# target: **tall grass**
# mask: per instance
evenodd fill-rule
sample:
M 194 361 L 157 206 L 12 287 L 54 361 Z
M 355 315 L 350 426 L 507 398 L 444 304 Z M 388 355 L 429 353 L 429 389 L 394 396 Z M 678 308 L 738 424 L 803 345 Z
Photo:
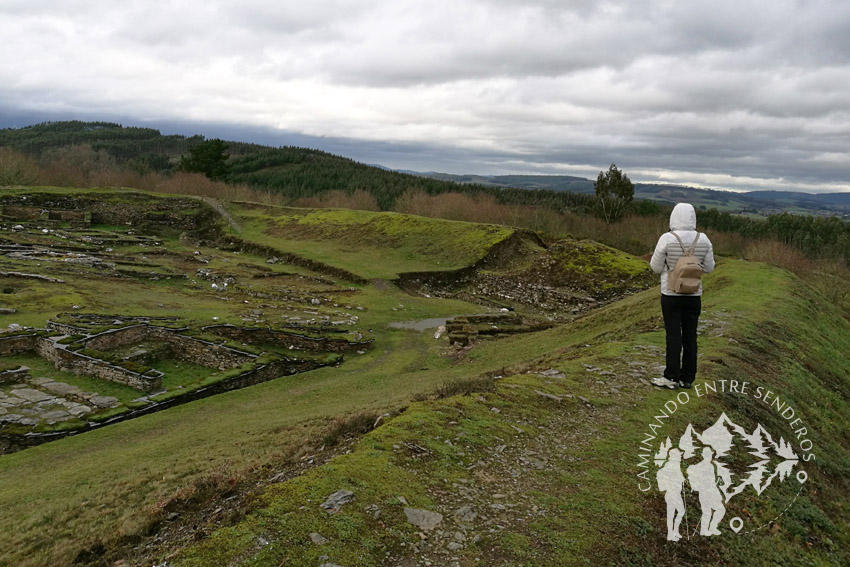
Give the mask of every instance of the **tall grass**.
M 338 190 L 330 191 L 316 196 L 301 198 L 292 202 L 293 206 L 312 208 L 344 208 L 357 210 L 376 211 L 381 210 L 375 197 L 365 190 L 360 189 L 350 193 Z
M 71 187 L 129 187 L 166 193 L 196 195 L 227 201 L 251 201 L 269 205 L 326 208 L 343 208 L 372 211 L 381 210 L 374 195 L 362 189 L 351 192 L 336 190 L 305 198 L 292 199 L 285 192 L 258 190 L 244 184 L 233 184 L 211 180 L 201 174 L 180 172 L 169 175 L 155 172 L 143 172 L 121 166 L 103 150 L 96 151 L 86 144 L 65 147 L 47 152 L 39 163 L 11 149 L 0 147 L 0 185 L 21 185 L 36 184 Z M 636 255 L 642 255 L 652 251 L 659 236 L 668 230 L 666 214 L 651 216 L 628 215 L 611 225 L 600 218 L 542 206 L 501 203 L 492 194 L 451 192 L 432 195 L 420 189 L 407 191 L 395 201 L 393 211 L 441 219 L 506 225 L 534 230 L 550 241 L 568 237 L 594 240 Z M 817 273 L 825 293 L 839 301 L 846 301 L 850 293 L 850 272 L 844 260 L 812 260 L 793 247 L 774 239 L 745 237 L 738 232 L 707 231 L 717 255 L 752 259 L 776 265 L 802 276 Z

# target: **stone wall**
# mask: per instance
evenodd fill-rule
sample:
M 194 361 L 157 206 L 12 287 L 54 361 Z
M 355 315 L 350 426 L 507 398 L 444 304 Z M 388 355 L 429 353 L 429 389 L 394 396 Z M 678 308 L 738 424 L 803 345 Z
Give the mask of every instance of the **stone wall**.
M 155 370 L 142 374 L 114 365 L 102 360 L 96 359 L 68 350 L 46 338 L 38 338 L 35 342 L 35 351 L 38 355 L 54 364 L 58 369 L 69 371 L 78 375 L 91 376 L 124 384 L 143 391 L 149 392 L 161 389 L 162 373 Z
M 203 388 L 185 393 L 162 402 L 155 402 L 144 407 L 121 414 L 105 422 L 97 423 L 90 422 L 80 430 L 76 430 L 46 433 L 32 433 L 25 435 L 12 435 L 0 433 L 0 455 L 7 454 L 61 438 L 164 410 L 181 404 L 268 381 L 280 377 L 308 371 L 330 365 L 310 360 L 303 361 L 287 359 L 281 359 L 257 367 L 230 378 Z M 329 364 L 339 364 L 338 361 Z
M 371 346 L 371 340 L 357 342 L 325 337 L 314 337 L 283 331 L 277 331 L 266 328 L 240 327 L 228 324 L 205 326 L 203 330 L 229 339 L 250 344 L 272 344 L 295 349 L 309 351 L 332 352 L 337 353 L 358 351 Z
M 35 346 L 37 335 L 33 333 L 25 335 L 17 335 L 6 337 L 0 335 L 0 356 L 12 356 L 33 350 Z
M 68 335 L 85 334 L 85 329 L 80 327 L 76 327 L 70 324 L 60 323 L 52 321 L 48 321 L 46 328 L 51 331 L 54 331 Z
M 43 209 L 39 207 L 33 207 L 9 205 L 4 205 L 2 208 L 2 215 L 11 219 L 20 221 L 27 220 L 37 220 L 42 216 Z
M 146 224 L 171 226 L 176 229 L 190 231 L 203 235 L 212 235 L 217 224 L 220 220 L 218 213 L 198 199 L 189 197 L 156 197 L 140 193 L 123 192 L 93 196 L 84 193 L 67 195 L 37 193 L 24 196 L 11 195 L 2 198 L 3 210 L 18 210 L 38 208 L 40 214 L 43 209 L 68 213 L 91 214 L 84 219 L 67 219 L 76 222 L 87 220 L 95 224 L 124 225 L 129 224 L 133 225 Z
M 142 324 L 108 331 L 86 340 L 86 346 L 97 350 L 106 351 L 123 346 L 148 341 L 160 342 L 168 345 L 172 357 L 209 368 L 220 370 L 225 370 L 236 367 L 255 358 L 255 356 L 235 349 L 183 335 L 175 331 L 166 328 Z
M 67 221 L 86 221 L 88 214 L 86 211 L 74 210 L 61 210 L 56 209 L 52 210 L 49 210 L 48 217 L 50 220 Z
M 0 383 L 16 383 L 24 381 L 28 378 L 30 369 L 25 366 L 18 367 L 20 368 L 0 372 Z

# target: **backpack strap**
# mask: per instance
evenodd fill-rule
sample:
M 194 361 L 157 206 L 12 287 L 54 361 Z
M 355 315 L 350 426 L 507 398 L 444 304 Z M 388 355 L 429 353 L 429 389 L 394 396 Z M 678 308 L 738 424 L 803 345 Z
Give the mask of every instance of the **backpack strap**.
M 702 233 L 697 233 L 697 235 L 691 246 L 686 250 L 680 237 L 673 231 L 669 232 L 675 237 L 679 244 L 681 249 L 684 256 L 689 256 L 693 255 L 698 241 Z
M 670 235 L 671 234 L 675 237 L 679 244 L 681 248 L 683 255 L 688 255 L 681 239 L 674 231 L 670 231 Z
M 701 235 L 701 233 L 697 233 L 697 235 L 686 255 L 689 256 L 693 256 L 696 248 L 697 243 Z

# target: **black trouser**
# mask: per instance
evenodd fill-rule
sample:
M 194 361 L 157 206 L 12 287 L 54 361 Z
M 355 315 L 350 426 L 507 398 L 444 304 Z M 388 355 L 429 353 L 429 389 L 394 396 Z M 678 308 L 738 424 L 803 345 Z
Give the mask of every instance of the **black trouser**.
M 701 308 L 701 296 L 670 296 L 661 294 L 661 305 L 666 333 L 666 366 L 663 377 L 676 382 L 692 383 L 695 378 L 697 367 L 697 329 Z

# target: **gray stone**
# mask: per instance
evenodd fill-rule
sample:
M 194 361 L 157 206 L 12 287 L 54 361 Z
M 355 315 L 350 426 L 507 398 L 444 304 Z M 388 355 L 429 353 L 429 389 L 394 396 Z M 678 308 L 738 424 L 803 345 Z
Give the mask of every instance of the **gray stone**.
M 19 420 L 18 421 L 19 424 L 24 425 L 36 425 L 39 421 L 38 419 L 29 417 L 26 417 Z
M 39 402 L 52 399 L 55 397 L 41 391 L 30 388 L 12 389 L 10 393 L 20 398 L 22 398 L 30 402 Z
M 321 507 L 326 510 L 330 514 L 334 514 L 339 511 L 342 505 L 349 502 L 354 499 L 354 493 L 348 490 L 342 489 L 329 496 L 325 502 L 321 504 Z
M 47 424 L 54 423 L 60 421 L 64 421 L 69 420 L 71 416 L 68 412 L 61 410 L 55 410 L 44 413 L 41 417 L 45 421 L 49 423 Z
M 77 405 L 68 409 L 68 413 L 69 413 L 75 417 L 79 417 L 86 414 L 91 412 L 93 410 L 89 406 L 81 405 Z
M 317 545 L 321 545 L 326 544 L 328 540 L 320 534 L 315 532 L 311 533 L 310 534 L 310 538 L 313 543 Z
M 565 374 L 555 369 L 547 369 L 539 374 L 545 377 L 561 379 L 565 378 Z
M 454 514 L 456 519 L 460 522 L 466 523 L 470 523 L 474 521 L 477 516 L 477 514 L 473 509 L 471 505 L 464 505 L 456 510 Z
M 43 383 L 42 388 L 58 395 L 78 395 L 82 392 L 78 387 L 62 382 Z
M 441 514 L 422 509 L 409 508 L 405 507 L 404 510 L 405 515 L 410 523 L 426 531 L 430 531 L 438 525 L 442 521 L 443 517 Z
M 557 401 L 561 401 L 562 399 L 561 397 L 553 394 L 547 393 L 538 390 L 534 390 L 539 396 Z
M 24 416 L 20 414 L 7 414 L 5 415 L 0 415 L 0 422 L 13 423 L 18 423 L 22 419 L 24 419 Z
M 100 408 L 110 408 L 119 405 L 119 401 L 115 397 L 105 396 L 96 395 L 91 397 L 89 401 L 94 405 Z
M 450 551 L 457 551 L 463 548 L 463 544 L 460 543 L 455 541 L 453 541 L 448 543 L 447 548 Z

